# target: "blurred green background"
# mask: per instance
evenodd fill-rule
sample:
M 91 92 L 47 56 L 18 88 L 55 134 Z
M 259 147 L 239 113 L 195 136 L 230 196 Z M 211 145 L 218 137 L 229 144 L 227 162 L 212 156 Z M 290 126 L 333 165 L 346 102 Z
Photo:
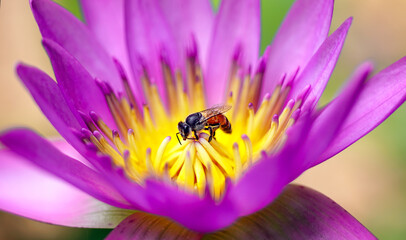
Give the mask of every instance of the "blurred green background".
M 406 109 L 404 105 L 383 124 L 347 150 L 330 160 L 304 173 L 296 182 L 313 188 L 325 194 L 341 205 L 381 239 L 406 239 L 406 158 L 406 126 Z M 365 60 L 370 60 L 375 64 L 377 72 L 406 54 L 406 21 L 404 17 L 405 1 L 399 0 L 376 1 L 372 0 L 359 1 L 341 0 L 336 2 L 331 30 L 335 30 L 347 17 L 354 16 L 354 21 L 336 69 L 322 99 L 323 104 L 329 101 L 358 64 Z M 40 43 L 40 35 L 28 6 L 28 1 L 18 0 L 3 0 L 0 12 L 0 72 L 1 76 L 0 87 L 0 130 L 17 125 L 30 126 L 46 136 L 54 136 L 56 133 L 30 98 L 29 94 L 18 81 L 14 73 L 14 66 L 20 60 L 42 68 L 52 76 L 52 70 Z M 0 213 L 0 239 L 101 239 L 108 234 L 109 230 L 94 230 L 59 227 L 36 222 L 6 213 Z M 262 0 L 262 28 L 261 51 L 270 43 L 292 1 L 293 0 Z M 80 6 L 76 0 L 60 0 L 56 2 L 64 6 L 81 19 Z M 214 0 L 213 4 L 216 8 L 221 0 Z

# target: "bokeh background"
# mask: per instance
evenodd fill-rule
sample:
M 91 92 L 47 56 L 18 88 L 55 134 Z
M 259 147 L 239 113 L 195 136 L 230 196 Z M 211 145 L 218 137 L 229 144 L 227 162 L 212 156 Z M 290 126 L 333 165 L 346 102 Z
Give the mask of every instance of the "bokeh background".
M 325 194 L 341 205 L 381 239 L 406 239 L 406 105 L 402 107 L 377 129 L 334 158 L 304 173 L 296 182 L 313 188 Z M 0 130 L 15 126 L 27 126 L 46 136 L 57 136 L 57 133 L 42 114 L 16 76 L 14 70 L 16 63 L 22 61 L 38 67 L 53 76 L 52 69 L 45 53 L 41 46 L 40 34 L 26 0 L 2 0 L 0 11 Z M 334 31 L 347 17 L 353 16 L 354 20 L 335 71 L 322 99 L 322 103 L 328 102 L 357 65 L 366 60 L 372 61 L 378 71 L 406 55 L 406 19 L 404 13 L 406 6 L 406 0 L 365 0 L 361 1 L 345 0 L 336 0 L 332 28 Z M 109 230 L 92 230 L 61 227 L 40 223 L 9 214 L 0 212 L 0 239 L 101 239 L 108 234 Z M 293 0 L 262 0 L 262 50 L 270 43 L 280 23 Z M 80 18 L 81 16 L 80 8 L 76 0 L 58 1 Z M 213 6 L 218 6 L 219 0 L 213 0 Z

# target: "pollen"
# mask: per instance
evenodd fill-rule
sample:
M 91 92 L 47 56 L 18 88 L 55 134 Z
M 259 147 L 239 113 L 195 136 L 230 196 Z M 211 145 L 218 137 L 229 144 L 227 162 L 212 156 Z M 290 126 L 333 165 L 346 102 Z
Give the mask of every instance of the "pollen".
M 289 82 L 294 80 L 295 75 L 289 78 L 283 76 L 273 92 L 264 94 L 262 99 L 259 99 L 264 71 L 264 58 L 254 75 L 249 72 L 242 74 L 238 71 L 237 61 L 233 61 L 229 74 L 229 80 L 225 102 L 219 104 L 230 105 L 231 109 L 224 113 L 232 126 L 232 132 L 225 132 L 220 129 L 215 130 L 215 137 L 210 138 L 210 131 L 202 130 L 197 133 L 198 138 L 192 135 L 185 140 L 180 139 L 181 145 L 176 138 L 178 121 L 184 121 L 188 115 L 210 108 L 206 103 L 204 90 L 202 70 L 197 60 L 197 54 L 193 51 L 187 55 L 186 73 L 172 70 L 165 58 L 161 58 L 162 75 L 165 88 L 163 94 L 151 79 L 146 68 L 140 78 L 145 101 L 142 105 L 134 95 L 125 73 L 119 62 L 115 61 L 124 85 L 124 93 L 115 93 L 107 82 L 98 81 L 99 86 L 105 96 L 106 102 L 115 121 L 115 126 L 108 126 L 96 112 L 79 113 L 88 127 L 82 129 L 82 140 L 89 146 L 95 147 L 99 153 L 109 156 L 116 167 L 122 168 L 129 178 L 142 186 L 148 178 L 160 179 L 201 197 L 209 194 L 217 201 L 221 200 L 229 180 L 237 182 L 249 168 L 262 158 L 264 152 L 271 154 L 277 151 L 286 140 L 286 130 L 294 124 L 300 114 L 301 103 L 306 95 L 306 91 L 297 99 L 289 99 L 290 86 Z

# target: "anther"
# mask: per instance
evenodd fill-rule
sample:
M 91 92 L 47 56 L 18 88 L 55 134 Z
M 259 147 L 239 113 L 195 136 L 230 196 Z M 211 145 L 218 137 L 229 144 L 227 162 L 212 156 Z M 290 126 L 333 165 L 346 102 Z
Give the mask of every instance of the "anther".
M 198 49 L 195 37 L 194 35 L 191 35 L 190 41 L 189 41 L 187 46 L 186 51 L 187 58 L 192 59 L 194 60 L 192 61 L 197 61 L 198 55 Z
M 112 141 L 117 148 L 122 155 L 127 149 L 126 145 L 123 143 L 120 137 L 118 132 L 115 130 L 113 130 L 112 135 L 112 139 L 113 139 Z
M 253 131 L 254 123 L 254 114 L 255 116 L 254 109 L 254 105 L 251 103 L 249 103 L 248 106 L 248 111 L 247 128 L 247 135 L 251 136 Z
M 291 118 L 295 121 L 297 121 L 300 116 L 301 112 L 301 111 L 300 107 L 299 109 L 297 109 L 292 113 Z
M 104 122 L 94 111 L 91 111 L 89 114 L 90 117 L 97 126 L 103 133 L 106 136 L 111 140 L 109 141 L 113 141 L 113 140 L 111 135 L 112 131 Z M 95 131 L 96 129 L 92 130 Z
M 300 100 L 302 104 L 304 102 L 309 94 L 311 89 L 311 85 L 309 84 L 305 86 L 296 99 L 298 101 Z
M 98 129 L 95 125 L 90 117 L 81 111 L 79 110 L 78 112 L 81 117 L 87 126 L 92 132 L 96 130 L 98 130 Z

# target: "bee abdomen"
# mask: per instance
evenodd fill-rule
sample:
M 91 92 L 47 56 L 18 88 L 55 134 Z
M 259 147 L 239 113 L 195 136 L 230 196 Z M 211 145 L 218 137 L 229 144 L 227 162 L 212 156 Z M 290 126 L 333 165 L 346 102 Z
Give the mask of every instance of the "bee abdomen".
M 227 118 L 225 117 L 224 116 L 225 122 L 224 120 L 220 127 L 225 133 L 232 133 L 232 129 L 231 124 Z

